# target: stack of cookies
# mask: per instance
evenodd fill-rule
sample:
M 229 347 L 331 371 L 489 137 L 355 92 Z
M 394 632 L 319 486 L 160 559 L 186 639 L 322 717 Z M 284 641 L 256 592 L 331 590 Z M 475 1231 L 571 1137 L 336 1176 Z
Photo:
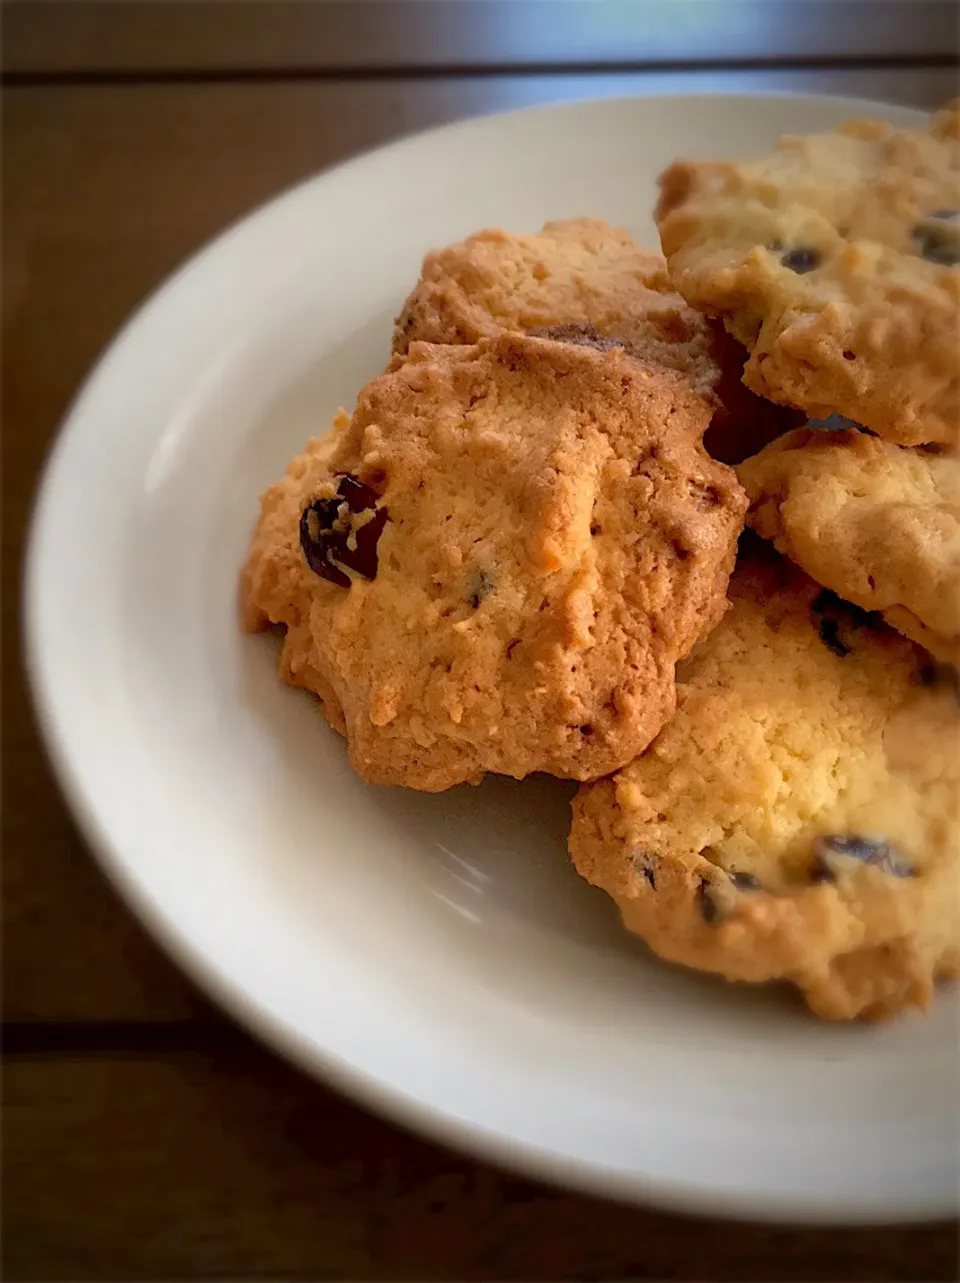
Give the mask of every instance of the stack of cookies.
M 247 627 L 283 629 L 282 678 L 315 692 L 362 778 L 434 792 L 497 772 L 520 778 L 537 771 L 580 781 L 569 845 L 578 872 L 615 898 L 626 926 L 665 958 L 743 981 L 791 980 L 820 1016 L 881 1018 L 929 1002 L 935 979 L 960 973 L 960 717 L 956 665 L 960 657 L 960 110 L 950 108 L 919 132 L 869 122 L 781 144 L 752 164 L 677 163 L 663 175 L 657 215 L 665 258 L 597 219 L 549 223 L 535 236 L 487 230 L 429 256 L 396 324 L 390 365 L 265 494 L 241 586 Z

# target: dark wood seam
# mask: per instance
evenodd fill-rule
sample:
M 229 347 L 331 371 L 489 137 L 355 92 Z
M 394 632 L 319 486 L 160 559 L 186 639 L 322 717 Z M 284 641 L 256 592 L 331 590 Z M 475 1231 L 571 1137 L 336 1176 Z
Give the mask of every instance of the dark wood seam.
M 439 66 L 341 67 L 328 69 L 307 67 L 206 69 L 137 71 L 80 71 L 0 72 L 0 85 L 12 88 L 29 88 L 65 86 L 188 85 L 208 83 L 249 84 L 276 82 L 413 81 L 459 78 L 494 79 L 517 76 L 532 77 L 543 80 L 569 75 L 604 75 L 762 71 L 845 70 L 852 71 L 960 67 L 960 54 L 948 53 L 943 55 L 918 57 L 766 58 L 718 60 L 674 60 L 579 62 L 544 64 L 504 63 L 496 66 L 462 63 Z

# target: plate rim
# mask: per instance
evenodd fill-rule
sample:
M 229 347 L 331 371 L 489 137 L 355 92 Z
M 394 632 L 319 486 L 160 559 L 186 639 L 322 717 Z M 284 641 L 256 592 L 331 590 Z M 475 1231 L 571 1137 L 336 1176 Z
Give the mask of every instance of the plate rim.
M 331 1084 L 350 1099 L 440 1144 L 532 1177 L 591 1194 L 695 1214 L 722 1215 L 737 1220 L 816 1225 L 918 1224 L 956 1214 L 956 1203 L 946 1195 L 938 1202 L 912 1207 L 905 1218 L 901 1202 L 840 1205 L 808 1199 L 798 1207 L 795 1196 L 768 1192 L 761 1204 L 736 1187 L 701 1186 L 693 1177 L 681 1183 L 644 1179 L 640 1173 L 606 1169 L 589 1159 L 575 1159 L 445 1112 L 442 1106 L 407 1095 L 390 1080 L 343 1059 L 332 1048 L 319 1046 L 250 994 L 175 923 L 111 835 L 108 821 L 82 783 L 70 745 L 69 727 L 58 711 L 56 667 L 46 662 L 40 619 L 46 587 L 40 555 L 66 453 L 83 412 L 109 380 L 147 314 L 205 262 L 224 250 L 233 237 L 277 205 L 294 200 L 305 191 L 423 140 L 498 121 L 593 106 L 722 100 L 749 103 L 786 100 L 835 106 L 853 117 L 872 111 L 924 118 L 928 113 L 902 105 L 826 94 L 750 91 L 735 94 L 697 93 L 621 95 L 577 98 L 469 116 L 376 145 L 314 173 L 246 211 L 199 247 L 141 301 L 93 363 L 66 410 L 48 448 L 33 501 L 22 579 L 22 633 L 24 662 L 34 714 L 58 784 L 92 855 L 125 902 L 174 963 L 238 1023 L 310 1076 Z

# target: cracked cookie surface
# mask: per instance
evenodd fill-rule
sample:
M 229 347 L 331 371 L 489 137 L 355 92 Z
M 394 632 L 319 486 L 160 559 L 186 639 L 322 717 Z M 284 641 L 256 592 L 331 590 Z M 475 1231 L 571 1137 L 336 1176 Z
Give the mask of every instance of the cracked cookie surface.
M 674 665 L 720 619 L 747 500 L 732 470 L 710 459 L 698 443 L 711 409 L 683 380 L 611 350 L 504 333 L 472 346 L 416 344 L 362 391 L 352 420 L 293 460 L 285 478 L 265 493 L 242 584 L 247 626 L 279 625 L 287 629 L 281 672 L 318 693 L 330 721 L 345 732 L 354 768 L 369 781 L 437 791 L 493 771 L 521 777 L 536 770 L 584 780 L 623 765 L 650 741 L 674 709 Z
M 739 475 L 752 501 L 747 523 L 818 582 L 866 610 L 882 612 L 889 623 L 946 663 L 960 665 L 960 459 L 901 447 L 853 430 L 829 432 L 801 429 L 779 439 L 739 468 Z
M 898 444 L 940 443 L 960 449 L 960 110 L 953 103 L 922 129 L 898 129 L 878 121 L 853 122 L 829 133 L 783 138 L 769 155 L 743 163 L 677 162 L 662 174 L 657 219 L 672 283 L 693 306 L 721 319 L 751 354 L 743 376 L 753 391 L 822 419 L 839 412 Z
M 875 617 L 852 609 L 761 545 L 743 555 L 729 586 L 733 607 L 719 626 L 678 668 L 677 714 L 642 756 L 612 777 L 582 786 L 576 799 L 569 847 L 579 873 L 614 897 L 626 925 L 669 960 L 743 981 L 791 980 L 817 1014 L 830 1019 L 885 1018 L 907 1007 L 928 1005 L 936 979 L 960 971 L 960 755 L 957 750 L 960 713 L 953 684 L 930 679 L 921 651 Z
M 714 408 L 706 443 L 711 455 L 726 462 L 737 462 L 797 422 L 797 416 L 753 395 L 741 382 L 746 352 L 718 323 L 710 321 L 687 304 L 671 287 L 662 255 L 638 246 L 626 231 L 596 219 L 581 218 L 549 222 L 534 235 L 514 235 L 500 229 L 487 229 L 425 256 L 420 277 L 396 321 L 393 351 L 405 352 L 410 342 L 471 343 L 507 330 L 533 333 L 560 327 L 589 328 L 605 337 L 620 340 L 638 359 L 681 373 Z

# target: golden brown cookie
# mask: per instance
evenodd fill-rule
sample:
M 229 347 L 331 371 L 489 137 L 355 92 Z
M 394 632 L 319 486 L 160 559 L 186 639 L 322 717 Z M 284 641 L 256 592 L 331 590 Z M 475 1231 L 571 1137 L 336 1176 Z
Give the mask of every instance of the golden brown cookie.
M 930 1001 L 935 980 L 960 971 L 960 715 L 955 684 L 936 681 L 918 648 L 881 622 L 841 602 L 782 559 L 753 552 L 741 558 L 730 585 L 733 607 L 715 631 L 678 668 L 678 712 L 645 753 L 613 777 L 583 786 L 575 802 L 570 847 L 578 872 L 615 898 L 626 925 L 666 959 L 742 981 L 792 980 L 817 1014 L 830 1019 L 881 1018 Z
M 945 662 L 960 665 L 960 459 L 899 447 L 853 430 L 828 432 L 799 429 L 771 444 L 760 454 L 742 464 L 738 472 L 752 502 L 748 523 L 817 581 L 868 611 L 881 611 L 888 622 Z
M 897 129 L 878 121 L 855 122 L 828 133 L 782 139 L 771 154 L 746 163 L 675 163 L 662 176 L 657 218 L 672 282 L 686 300 L 706 314 L 723 318 L 731 333 L 751 351 L 744 378 L 753 391 L 821 418 L 838 412 L 898 444 L 940 443 L 960 447 L 960 109 L 955 103 L 920 130 Z
M 611 351 L 505 333 L 472 346 L 415 345 L 361 393 L 351 424 L 337 432 L 332 445 L 313 443 L 266 494 L 242 584 L 248 626 L 281 625 L 288 629 L 281 673 L 319 692 L 331 721 L 345 728 L 352 764 L 369 781 L 437 791 L 493 771 L 520 777 L 536 770 L 584 780 L 614 770 L 646 745 L 674 710 L 674 665 L 719 619 L 747 500 L 732 471 L 710 459 L 697 442 L 711 410 L 680 378 Z
M 427 255 L 419 279 L 396 322 L 393 351 L 405 352 L 410 342 L 469 343 L 507 331 L 532 332 L 589 331 L 622 342 L 637 358 L 681 373 L 714 406 L 714 416 L 705 443 L 710 453 L 725 462 L 737 462 L 798 422 L 798 416 L 757 398 L 741 383 L 746 351 L 717 324 L 706 320 L 671 288 L 661 254 L 637 246 L 627 232 L 599 220 L 586 218 L 549 222 L 536 235 L 512 235 L 499 229 L 486 229 L 463 241 Z

